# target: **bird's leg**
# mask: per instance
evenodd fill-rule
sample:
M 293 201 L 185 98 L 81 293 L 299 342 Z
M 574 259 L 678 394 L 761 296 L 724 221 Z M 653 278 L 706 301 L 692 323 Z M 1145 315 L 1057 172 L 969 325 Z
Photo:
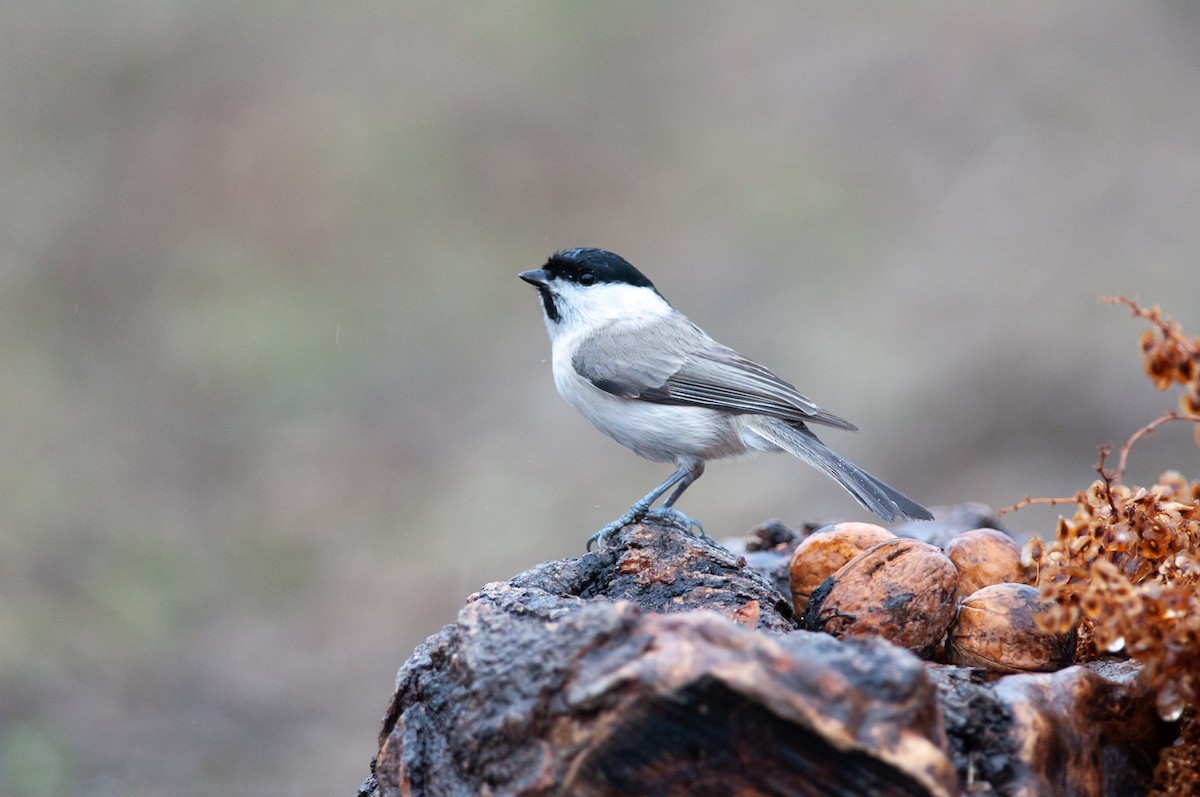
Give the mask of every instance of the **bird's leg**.
M 687 472 L 683 478 L 675 489 L 664 503 L 662 509 L 671 508 L 684 492 L 689 487 L 703 474 L 705 467 L 703 460 L 699 460 L 687 467 Z
M 681 466 L 672 475 L 637 502 L 617 520 L 607 525 L 589 538 L 587 545 L 589 552 L 594 547 L 603 545 L 612 534 L 624 527 L 649 516 L 653 516 L 665 518 L 689 531 L 693 525 L 703 530 L 698 523 L 677 510 L 673 509 L 672 505 L 684 491 L 691 484 L 701 475 L 704 469 L 703 460 Z M 660 497 L 677 484 L 679 484 L 660 510 L 652 511 L 651 507 Z
M 685 490 L 701 476 L 705 467 L 704 462 L 700 460 L 693 464 L 688 470 L 687 474 L 659 509 L 647 512 L 645 516 L 651 516 L 665 518 L 689 532 L 695 527 L 699 537 L 707 538 L 701 523 L 678 510 L 673 508 L 674 503 L 678 500 Z
M 637 502 L 625 513 L 615 521 L 607 525 L 589 538 L 587 545 L 589 551 L 595 546 L 601 546 L 606 542 L 607 538 L 620 529 L 645 517 L 653 503 L 675 485 L 688 477 L 689 471 L 688 467 L 680 466 L 672 475 Z

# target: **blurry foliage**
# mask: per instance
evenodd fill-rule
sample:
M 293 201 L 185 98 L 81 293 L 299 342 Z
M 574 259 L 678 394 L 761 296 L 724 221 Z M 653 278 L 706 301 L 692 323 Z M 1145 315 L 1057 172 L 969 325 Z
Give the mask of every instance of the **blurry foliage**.
M 52 797 L 70 792 L 68 786 L 72 779 L 70 759 L 63 742 L 39 723 L 27 721 L 15 724 L 0 734 L 0 781 L 10 789 L 9 793 L 26 797 Z
M 1200 338 L 1189 338 L 1157 308 L 1146 309 L 1127 299 L 1110 299 L 1111 303 L 1122 303 L 1155 326 L 1141 335 L 1145 371 L 1160 391 L 1178 384 L 1184 387 L 1177 412 L 1169 412 L 1136 431 L 1121 449 L 1118 468 L 1112 472 L 1104 466 L 1109 451 L 1103 448 L 1097 470 L 1101 477 L 1072 499 L 1034 499 L 1019 503 L 1075 501 L 1074 516 L 1059 518 L 1055 539 L 1047 544 L 1037 538 L 1029 540 L 1023 553 L 1023 564 L 1036 573 L 1038 585 L 1052 604 L 1040 620 L 1048 631 L 1065 632 L 1081 624 L 1084 638 L 1076 657 L 1083 660 L 1121 651 L 1145 663 L 1147 680 L 1157 691 L 1159 713 L 1169 721 L 1183 720 L 1177 743 L 1163 751 L 1156 774 L 1158 796 L 1181 797 L 1200 793 L 1200 505 L 1200 481 L 1189 481 L 1176 471 L 1166 472 L 1149 488 L 1122 483 L 1129 450 L 1138 439 L 1171 420 L 1196 423 L 1196 440 L 1200 445 Z

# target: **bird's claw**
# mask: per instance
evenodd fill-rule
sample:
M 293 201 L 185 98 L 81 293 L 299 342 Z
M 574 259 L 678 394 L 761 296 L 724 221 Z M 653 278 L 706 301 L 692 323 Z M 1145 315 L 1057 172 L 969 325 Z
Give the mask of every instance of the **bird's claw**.
M 624 527 L 631 524 L 640 518 L 627 513 L 619 519 L 607 525 L 595 533 L 587 540 L 586 551 L 590 552 L 594 549 L 606 547 L 607 539 Z
M 688 516 L 679 510 L 672 507 L 667 507 L 647 512 L 645 518 L 664 520 L 691 535 L 695 528 L 695 536 L 707 539 L 703 526 L 699 521 Z
M 609 538 L 624 527 L 646 519 L 664 521 L 688 533 L 698 537 L 708 539 L 700 522 L 688 516 L 679 510 L 671 507 L 627 513 L 617 520 L 607 525 L 595 533 L 587 540 L 586 551 L 605 547 Z

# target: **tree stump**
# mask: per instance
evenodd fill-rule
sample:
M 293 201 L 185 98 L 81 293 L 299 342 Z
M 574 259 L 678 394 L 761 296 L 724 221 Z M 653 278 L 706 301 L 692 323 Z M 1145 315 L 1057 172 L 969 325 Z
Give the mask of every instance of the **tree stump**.
M 507 582 L 490 584 L 471 597 L 455 621 L 425 642 L 401 668 L 370 776 L 359 795 L 768 795 L 889 795 L 939 797 L 958 795 L 1134 795 L 1146 792 L 1158 748 L 1173 735 L 1158 719 L 1137 665 L 1127 661 L 1068 668 L 1055 673 L 988 678 L 977 670 L 930 663 L 879 638 L 840 639 L 799 629 L 778 578 L 800 537 L 774 525 L 758 531 L 756 549 L 741 555 L 671 527 L 643 524 L 622 529 L 604 550 L 536 567 Z

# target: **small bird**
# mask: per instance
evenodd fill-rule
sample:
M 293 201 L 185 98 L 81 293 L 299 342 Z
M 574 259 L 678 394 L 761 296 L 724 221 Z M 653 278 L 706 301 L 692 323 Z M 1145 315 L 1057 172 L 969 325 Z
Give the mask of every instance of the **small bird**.
M 648 278 L 618 254 L 595 248 L 575 248 L 553 254 L 542 268 L 518 274 L 538 290 L 552 346 L 553 377 L 559 394 L 604 433 L 645 459 L 676 465 L 677 470 L 616 520 L 591 536 L 587 548 L 604 544 L 618 529 L 646 518 L 664 519 L 688 530 L 702 526 L 673 507 L 685 490 L 701 476 L 709 460 L 761 452 L 789 452 L 837 481 L 862 505 L 887 521 L 933 519 L 925 508 L 827 448 L 808 427 L 814 423 L 856 432 L 855 425 L 825 410 L 764 367 L 717 342 L 668 303 Z M 655 502 L 674 488 L 659 509 L 652 509 Z

